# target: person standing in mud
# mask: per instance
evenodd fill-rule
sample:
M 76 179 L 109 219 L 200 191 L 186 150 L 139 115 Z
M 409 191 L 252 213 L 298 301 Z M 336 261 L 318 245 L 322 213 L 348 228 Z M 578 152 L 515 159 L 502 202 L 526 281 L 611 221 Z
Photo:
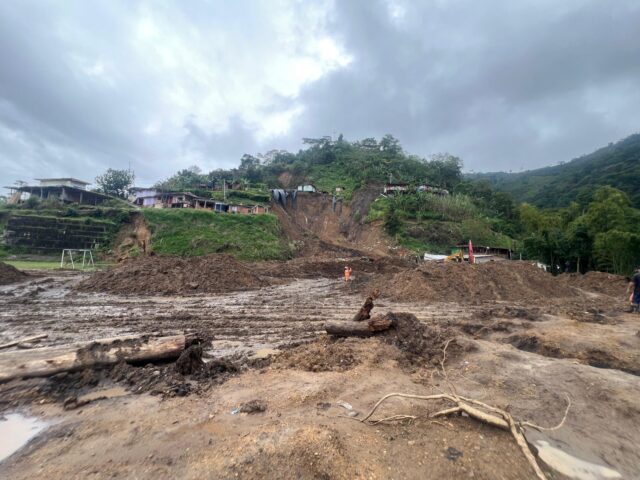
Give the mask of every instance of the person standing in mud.
M 349 282 L 350 280 L 351 271 L 352 271 L 351 267 L 347 266 L 345 266 L 344 276 L 345 282 Z
M 627 291 L 627 295 L 631 291 L 630 301 L 631 305 L 630 312 L 640 312 L 640 266 L 635 268 L 634 273 L 628 286 Z

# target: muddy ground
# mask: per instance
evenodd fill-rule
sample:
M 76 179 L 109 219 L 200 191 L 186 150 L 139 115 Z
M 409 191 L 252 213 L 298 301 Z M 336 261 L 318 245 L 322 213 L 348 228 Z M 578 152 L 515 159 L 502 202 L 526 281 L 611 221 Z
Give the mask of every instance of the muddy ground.
M 571 278 L 529 277 L 525 266 L 505 282 L 500 273 L 460 271 L 469 286 L 460 293 L 451 274 L 388 260 L 380 263 L 354 259 L 354 282 L 347 285 L 338 277 L 344 262 L 296 260 L 290 263 L 255 265 L 248 278 L 260 280 L 249 289 L 223 293 L 153 293 L 107 294 L 76 287 L 88 277 L 78 272 L 33 272 L 20 282 L 0 287 L 0 342 L 48 332 L 49 336 L 37 345 L 45 347 L 129 334 L 191 332 L 203 339 L 204 359 L 211 367 L 193 374 L 180 374 L 173 363 L 138 365 L 121 364 L 97 371 L 82 371 L 46 379 L 16 380 L 0 386 L 0 408 L 3 413 L 18 412 L 43 418 L 49 425 L 23 448 L 0 463 L 1 478 L 441 478 L 521 479 L 535 476 L 509 434 L 461 416 L 433 420 L 428 416 L 445 405 L 402 399 L 390 400 L 376 414 L 377 419 L 400 413 L 417 416 L 416 420 L 365 425 L 357 421 L 386 393 L 400 392 L 426 395 L 451 390 L 509 410 L 516 418 L 551 427 L 562 419 L 568 394 L 572 404 L 564 427 L 548 433 L 527 429 L 527 437 L 549 478 L 639 478 L 640 466 L 640 316 L 624 313 L 624 280 L 599 276 Z M 427 348 L 416 354 L 408 344 L 389 337 L 332 340 L 323 333 L 323 322 L 352 318 L 370 287 L 385 287 L 384 278 L 396 280 L 376 303 L 373 313 L 404 312 L 414 314 L 425 328 Z M 440 369 L 442 340 L 452 339 L 446 360 L 447 382 Z M 483 288 L 473 286 L 475 277 L 492 280 Z M 439 286 L 422 287 L 430 277 L 438 278 Z M 19 355 L 20 350 L 12 347 L 0 355 L 10 354 Z

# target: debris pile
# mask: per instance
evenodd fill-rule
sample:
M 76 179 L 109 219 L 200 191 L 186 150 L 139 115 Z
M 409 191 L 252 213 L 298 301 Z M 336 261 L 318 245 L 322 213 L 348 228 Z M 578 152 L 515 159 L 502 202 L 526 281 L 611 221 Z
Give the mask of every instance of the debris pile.
M 623 276 L 603 272 L 591 271 L 585 274 L 573 273 L 560 275 L 556 278 L 570 286 L 614 297 L 620 297 L 624 296 L 629 280 Z
M 401 259 L 391 257 L 378 259 L 367 257 L 352 258 L 316 259 L 301 258 L 283 262 L 264 262 L 253 265 L 256 271 L 265 276 L 280 278 L 339 278 L 343 276 L 345 266 L 349 264 L 356 273 L 355 278 L 359 279 L 363 274 L 367 276 L 371 274 L 386 274 L 397 273 L 407 268 L 411 265 Z
M 424 361 L 430 361 L 436 365 L 442 359 L 443 351 L 447 346 L 447 353 L 456 354 L 461 349 L 455 339 L 457 333 L 449 329 L 421 323 L 416 316 L 410 313 L 390 313 L 386 316 L 393 317 L 394 328 L 385 331 L 382 335 L 386 342 L 397 347 L 411 357 L 418 357 Z
M 201 257 L 186 258 L 150 256 L 127 260 L 109 270 L 94 273 L 90 278 L 80 283 L 76 288 L 81 291 L 101 292 L 119 294 L 158 295 L 168 295 L 196 293 L 221 293 L 233 291 L 255 289 L 269 284 L 255 273 L 245 264 L 226 254 L 218 254 Z
M 427 263 L 416 268 L 403 270 L 390 276 L 376 276 L 366 288 L 378 288 L 389 298 L 399 301 L 442 301 L 471 302 L 486 300 L 497 301 L 525 301 L 543 298 L 555 298 L 574 297 L 580 295 L 575 289 L 567 288 L 564 282 L 529 263 L 512 261 L 513 262 L 499 262 L 474 265 L 451 263 Z
M 272 365 L 277 368 L 293 368 L 313 372 L 336 371 L 344 371 L 352 369 L 361 363 L 364 355 L 364 348 L 362 344 L 354 339 L 341 339 L 335 340 L 329 337 L 325 337 L 311 343 L 301 345 L 285 351 L 277 357 Z
M 0 285 L 6 285 L 14 283 L 25 280 L 28 276 L 28 274 L 17 269 L 11 265 L 7 264 L 3 262 L 0 262 Z

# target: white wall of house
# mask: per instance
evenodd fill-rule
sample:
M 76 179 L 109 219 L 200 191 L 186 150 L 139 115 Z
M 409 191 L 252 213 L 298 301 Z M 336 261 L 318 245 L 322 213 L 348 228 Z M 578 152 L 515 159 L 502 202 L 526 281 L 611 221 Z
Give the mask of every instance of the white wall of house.
M 40 186 L 46 187 L 49 186 L 64 186 L 73 187 L 81 189 L 85 189 L 86 184 L 82 182 L 77 182 L 73 180 L 69 179 L 41 179 L 39 182 Z

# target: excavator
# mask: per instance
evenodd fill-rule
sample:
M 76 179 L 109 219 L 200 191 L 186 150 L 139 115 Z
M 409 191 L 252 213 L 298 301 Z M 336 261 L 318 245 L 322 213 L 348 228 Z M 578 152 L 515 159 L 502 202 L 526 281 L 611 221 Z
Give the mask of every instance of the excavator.
M 450 255 L 445 258 L 444 261 L 447 262 L 463 263 L 465 261 L 464 256 L 462 251 L 456 251 Z

